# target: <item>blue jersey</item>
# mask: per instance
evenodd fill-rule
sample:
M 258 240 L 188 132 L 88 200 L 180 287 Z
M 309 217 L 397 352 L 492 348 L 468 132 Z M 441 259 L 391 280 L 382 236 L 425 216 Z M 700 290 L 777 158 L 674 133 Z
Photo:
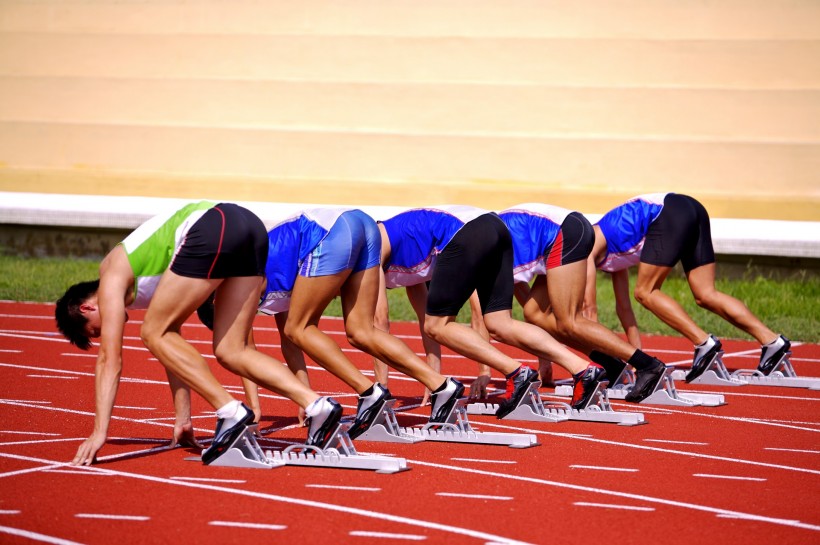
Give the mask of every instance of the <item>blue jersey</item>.
M 437 255 L 441 253 L 456 233 L 468 222 L 488 212 L 482 209 L 468 206 L 443 206 L 438 207 L 411 209 L 400 213 L 382 222 L 391 246 L 391 254 L 387 263 L 381 265 L 385 268 L 386 286 L 390 288 L 411 286 L 430 280 Z
M 353 208 L 318 208 L 301 211 L 287 218 L 268 231 L 269 249 L 266 267 L 266 289 L 259 306 L 260 311 L 269 314 L 287 311 L 289 307 L 291 294 L 297 277 L 305 261 L 326 236 L 341 214 Z
M 655 221 L 663 209 L 665 196 L 669 193 L 658 193 L 638 196 L 606 213 L 597 223 L 606 239 L 607 245 L 606 255 L 604 259 L 597 267 L 605 272 L 614 272 L 628 268 L 639 263 L 646 235 L 650 225 Z
M 546 274 L 546 254 L 553 244 L 565 219 L 572 211 L 564 208 L 538 203 L 527 203 L 514 206 L 499 213 L 511 234 L 514 252 L 514 276 L 515 282 L 524 282 L 529 283 L 537 274 Z

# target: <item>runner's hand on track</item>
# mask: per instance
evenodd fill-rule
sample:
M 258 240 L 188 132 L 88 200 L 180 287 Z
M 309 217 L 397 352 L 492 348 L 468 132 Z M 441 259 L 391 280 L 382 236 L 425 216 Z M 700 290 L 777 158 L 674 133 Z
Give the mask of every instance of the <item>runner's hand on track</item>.
M 175 424 L 173 437 L 171 441 L 170 448 L 176 448 L 177 446 L 184 447 L 204 448 L 198 442 L 194 435 L 192 423 L 190 421 L 184 424 Z
M 429 403 L 430 395 L 430 390 L 427 388 L 425 388 L 423 397 L 420 405 L 421 407 L 425 406 Z
M 488 375 L 478 375 L 472 383 L 470 387 L 469 399 L 485 399 L 487 396 L 487 388 L 490 382 L 491 377 Z
M 80 445 L 76 454 L 71 463 L 73 465 L 90 465 L 96 461 L 96 454 L 104 444 L 106 439 L 105 435 L 94 433 Z

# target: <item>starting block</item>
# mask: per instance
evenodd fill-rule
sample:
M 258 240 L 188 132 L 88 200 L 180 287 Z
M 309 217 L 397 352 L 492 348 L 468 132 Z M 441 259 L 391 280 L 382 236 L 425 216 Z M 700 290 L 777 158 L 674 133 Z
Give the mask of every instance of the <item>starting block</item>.
M 723 351 L 720 351 L 701 376 L 693 380 L 691 384 L 742 386 L 748 385 L 785 387 L 820 390 L 820 377 L 799 377 L 790 362 L 791 351 L 787 352 L 775 366 L 768 376 L 762 374 L 756 369 L 739 369 L 730 374 L 722 360 Z M 675 370 L 672 375 L 675 380 L 685 380 L 686 372 L 682 370 Z
M 541 382 L 536 382 L 531 385 L 528 393 L 517 408 L 501 420 L 517 420 L 551 422 L 557 422 L 570 420 L 609 423 L 630 426 L 646 423 L 642 413 L 620 412 L 613 411 L 606 395 L 606 391 L 601 388 L 600 383 L 592 397 L 592 402 L 584 409 L 573 409 L 569 404 L 558 402 L 544 403 L 538 391 Z M 497 404 L 475 403 L 467 407 L 470 414 L 494 414 L 498 408 Z M 567 387 L 570 398 L 572 394 L 572 388 L 568 386 L 558 386 L 555 391 Z
M 372 455 L 361 455 L 357 453 L 347 433 L 347 428 L 339 424 L 331 437 L 327 447 L 323 449 L 306 445 L 291 445 L 282 451 L 264 452 L 254 436 L 253 427 L 249 427 L 234 442 L 223 455 L 211 462 L 210 466 L 272 469 L 287 465 L 296 466 L 368 470 L 389 474 L 408 470 L 406 459 Z
M 389 400 L 385 405 L 382 412 L 370 428 L 357 438 L 357 441 L 370 441 L 412 443 L 427 441 L 501 445 L 513 448 L 526 448 L 539 445 L 536 436 L 532 434 L 523 434 L 474 431 L 469 422 L 464 400 L 459 400 L 445 423 L 429 423 L 420 428 L 416 427 L 398 427 L 393 406 L 396 400 Z
M 721 406 L 726 404 L 724 396 L 719 394 L 680 393 L 676 388 L 668 368 L 662 379 L 653 393 L 639 403 L 644 404 L 686 407 L 699 406 Z M 625 374 L 626 382 L 619 382 L 613 387 L 606 389 L 609 399 L 624 399 L 634 386 L 634 376 L 631 372 Z

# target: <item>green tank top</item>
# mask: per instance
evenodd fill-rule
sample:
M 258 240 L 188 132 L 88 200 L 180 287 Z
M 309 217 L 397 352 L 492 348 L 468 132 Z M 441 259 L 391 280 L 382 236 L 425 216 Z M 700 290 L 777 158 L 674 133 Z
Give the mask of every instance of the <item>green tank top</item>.
M 189 204 L 176 211 L 156 216 L 143 223 L 121 242 L 135 277 L 134 292 L 134 301 L 128 308 L 139 309 L 147 308 L 161 276 L 169 266 L 179 246 L 192 226 L 208 210 L 217 204 L 206 200 Z

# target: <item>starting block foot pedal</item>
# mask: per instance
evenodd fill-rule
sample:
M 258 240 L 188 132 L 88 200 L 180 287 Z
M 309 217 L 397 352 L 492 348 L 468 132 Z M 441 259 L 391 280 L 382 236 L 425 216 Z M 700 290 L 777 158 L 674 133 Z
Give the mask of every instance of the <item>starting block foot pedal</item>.
M 571 421 L 582 421 L 604 423 L 611 423 L 626 426 L 640 425 L 647 423 L 643 413 L 629 412 L 617 412 L 612 409 L 608 396 L 608 390 L 600 389 L 593 395 L 593 400 L 584 410 L 573 409 L 569 404 L 558 402 L 552 402 L 544 407 L 548 411 L 564 415 Z M 563 385 L 555 387 L 555 395 L 562 397 L 572 397 L 572 386 Z
M 370 441 L 383 442 L 406 443 L 415 443 L 424 441 L 425 439 L 406 432 L 404 428 L 401 428 L 398 424 L 393 407 L 396 401 L 395 399 L 390 399 L 386 402 L 382 411 L 368 429 L 363 433 L 357 437 L 356 441 Z
M 565 415 L 552 412 L 546 410 L 538 389 L 540 382 L 534 382 L 530 386 L 521 403 L 511 412 L 501 420 L 535 421 L 555 423 L 569 420 Z M 490 403 L 471 403 L 466 406 L 467 414 L 486 415 L 494 415 L 498 412 L 499 405 Z
M 384 425 L 372 428 L 357 438 L 375 441 L 402 442 L 417 442 L 424 441 L 500 445 L 515 448 L 527 448 L 539 445 L 536 436 L 532 434 L 485 432 L 473 431 L 468 418 L 464 400 L 459 400 L 447 421 L 443 423 L 428 423 L 421 427 L 391 427 L 390 421 L 391 417 L 387 416 Z M 385 410 L 393 408 L 385 406 Z M 391 422 L 395 422 L 394 414 Z
M 726 404 L 724 396 L 719 394 L 708 394 L 680 393 L 675 386 L 669 370 L 668 369 L 655 391 L 649 396 L 640 402 L 641 404 L 685 407 L 702 406 L 721 406 Z M 634 381 L 626 384 L 619 384 L 607 390 L 608 399 L 624 399 L 634 385 Z
M 765 386 L 773 386 L 797 388 L 802 388 L 812 390 L 820 390 L 820 377 L 799 377 L 795 371 L 789 359 L 792 351 L 788 351 L 780 360 L 768 376 L 764 375 L 756 370 L 738 370 L 733 373 L 731 377 L 745 381 L 750 385 Z
M 723 361 L 724 351 L 721 350 L 707 367 L 705 371 L 698 377 L 691 381 L 690 384 L 714 385 L 723 386 L 742 386 L 748 384 L 748 382 L 732 375 L 728 371 Z M 676 370 L 671 373 L 674 380 L 685 380 L 687 372 L 684 370 Z
M 281 451 L 263 452 L 250 428 L 245 430 L 223 454 L 212 462 L 211 466 L 270 469 L 286 465 L 312 467 L 370 470 L 380 473 L 395 473 L 408 470 L 406 459 L 373 455 L 362 455 L 357 453 L 347 433 L 347 428 L 339 424 L 324 449 L 306 445 L 292 445 Z

